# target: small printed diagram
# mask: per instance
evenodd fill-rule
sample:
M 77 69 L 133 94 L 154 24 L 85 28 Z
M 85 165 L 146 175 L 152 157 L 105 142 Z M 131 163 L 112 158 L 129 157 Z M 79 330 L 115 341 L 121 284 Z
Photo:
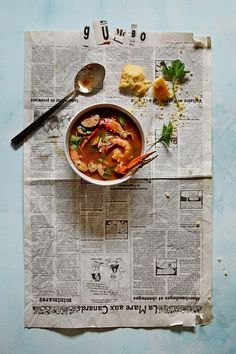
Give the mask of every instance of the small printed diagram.
M 100 282 L 101 281 L 101 277 L 100 266 L 104 263 L 100 260 L 92 260 L 91 265 L 91 270 L 92 268 L 91 275 L 92 281 L 96 282 Z
M 122 273 L 124 273 L 123 266 L 122 268 L 123 262 L 122 258 L 108 258 L 103 261 L 102 259 L 92 259 L 91 262 L 91 280 L 94 282 L 108 281 L 109 284 L 112 281 L 116 280 L 118 281 L 122 279 Z
M 122 273 L 123 271 L 121 270 L 123 261 L 121 258 L 116 258 L 112 259 L 108 258 L 107 260 L 106 258 L 106 265 L 110 271 L 110 278 L 112 279 L 117 278 L 118 273 L 119 274 L 119 278 L 122 278 Z
M 95 258 L 87 259 L 87 266 L 83 273 L 84 280 L 83 281 L 83 293 L 82 297 L 95 301 L 106 302 L 108 298 L 116 302 L 120 296 L 127 299 L 129 295 L 129 291 L 127 294 L 127 289 L 129 289 L 128 281 L 124 275 L 126 271 L 125 267 L 125 263 L 122 258 L 114 257 L 106 258 L 100 257 Z
M 128 239 L 128 220 L 106 220 L 105 227 L 105 237 L 108 241 L 110 239 L 114 239 L 121 240 Z
M 109 288 L 113 290 L 117 290 L 118 291 L 120 287 L 120 281 L 122 281 L 123 275 L 123 274 L 125 271 L 123 268 L 123 259 L 121 258 L 107 258 L 105 261 L 105 266 L 108 268 L 109 272 L 109 278 L 110 278 L 108 282 L 109 284 Z
M 177 259 L 161 258 L 157 259 L 155 259 L 155 274 L 156 276 L 163 275 L 169 275 L 167 276 L 177 275 Z
M 178 146 L 178 131 L 174 131 L 171 136 L 170 143 L 168 147 L 169 150 L 171 148 L 176 149 Z M 155 129 L 155 141 L 157 141 L 160 137 L 162 133 L 162 130 L 160 129 Z M 158 143 L 158 148 L 165 148 L 164 144 L 160 143 Z
M 180 193 L 180 209 L 202 209 L 203 207 L 203 190 L 181 190 Z

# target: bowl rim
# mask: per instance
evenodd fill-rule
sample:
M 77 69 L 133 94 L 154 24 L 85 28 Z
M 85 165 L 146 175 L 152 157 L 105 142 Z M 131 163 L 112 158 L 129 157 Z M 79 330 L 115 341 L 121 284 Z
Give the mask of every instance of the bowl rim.
M 69 150 L 69 137 L 71 128 L 77 119 L 88 112 L 95 109 L 100 108 L 107 108 L 116 109 L 124 113 L 130 117 L 137 127 L 140 133 L 142 142 L 142 148 L 141 153 L 143 154 L 145 150 L 145 140 L 143 128 L 135 115 L 122 106 L 117 104 L 104 102 L 90 105 L 85 107 L 74 115 L 68 124 L 64 136 L 64 150 L 67 160 L 69 164 L 76 174 L 84 180 L 92 184 L 102 186 L 111 186 L 120 184 L 130 179 L 131 175 L 126 176 L 112 180 L 105 181 L 99 180 L 93 178 L 88 176 L 76 168 L 70 157 Z

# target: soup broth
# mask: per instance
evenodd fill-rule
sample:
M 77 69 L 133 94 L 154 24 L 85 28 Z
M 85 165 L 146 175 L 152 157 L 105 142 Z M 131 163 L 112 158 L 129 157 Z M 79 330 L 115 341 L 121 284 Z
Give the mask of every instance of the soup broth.
M 128 173 L 131 167 L 136 160 L 142 153 L 142 142 L 141 135 L 138 128 L 129 116 L 115 109 L 107 108 L 99 108 L 89 112 L 80 117 L 74 124 L 71 129 L 69 141 L 69 148 L 70 156 L 76 168 L 81 172 L 92 178 L 100 180 L 112 180 L 121 178 Z

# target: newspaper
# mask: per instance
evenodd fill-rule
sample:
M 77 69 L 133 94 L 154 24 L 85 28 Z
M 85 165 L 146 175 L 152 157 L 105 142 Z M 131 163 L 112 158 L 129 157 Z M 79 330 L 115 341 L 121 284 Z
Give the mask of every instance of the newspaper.
M 101 39 L 94 23 L 95 35 L 88 26 L 80 33 L 50 32 L 26 32 L 25 37 L 25 126 L 32 122 L 73 88 L 74 77 L 79 68 L 91 62 L 97 62 L 105 65 L 106 73 L 103 90 L 92 96 L 77 96 L 68 102 L 25 143 L 24 158 L 25 235 L 25 327 L 85 328 L 90 327 L 134 327 L 191 326 L 208 323 L 212 320 L 211 307 L 211 83 L 210 39 L 206 37 L 196 38 L 190 33 L 136 33 L 134 24 L 130 33 L 118 30 L 106 40 L 104 45 L 97 44 Z M 66 127 L 71 118 L 84 107 L 101 102 L 116 103 L 134 112 L 144 129 L 147 145 L 153 143 L 160 134 L 163 124 L 171 120 L 175 126 L 175 134 L 168 149 L 158 143 L 159 157 L 143 168 L 130 180 L 123 184 L 104 188 L 87 183 L 75 175 L 65 158 L 63 142 Z M 190 72 L 189 78 L 177 93 L 183 109 L 180 115 L 173 103 L 162 108 L 153 99 L 151 90 L 142 100 L 121 94 L 118 89 L 119 75 L 124 64 L 129 63 L 140 65 L 145 69 L 147 79 L 151 81 L 160 74 L 160 64 L 163 60 L 167 63 L 180 57 Z

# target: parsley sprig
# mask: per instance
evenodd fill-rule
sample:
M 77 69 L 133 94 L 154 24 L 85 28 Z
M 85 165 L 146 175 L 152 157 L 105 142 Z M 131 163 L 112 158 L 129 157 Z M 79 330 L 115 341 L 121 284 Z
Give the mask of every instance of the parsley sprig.
M 72 149 L 75 150 L 77 150 L 79 145 L 84 138 L 85 137 L 80 136 L 72 135 L 70 137 L 70 141 L 72 145 Z
M 108 178 L 112 175 L 114 168 L 113 166 L 108 166 L 110 167 L 106 167 L 103 174 L 103 178 Z
M 177 106 L 179 107 L 179 104 L 176 95 L 176 84 L 177 82 L 181 82 L 184 78 L 186 73 L 190 72 L 185 70 L 185 65 L 181 60 L 177 59 L 173 61 L 172 60 L 171 65 L 167 66 L 164 61 L 162 64 L 162 72 L 165 77 L 172 81 L 172 88 L 173 92 L 174 100 L 175 101 Z
M 172 122 L 169 122 L 167 125 L 163 124 L 162 133 L 160 138 L 159 138 L 157 142 L 159 142 L 163 143 L 168 146 L 169 146 L 170 143 L 173 130 L 173 126 Z
M 170 141 L 171 141 L 171 137 L 173 132 L 173 126 L 172 122 L 169 122 L 167 125 L 163 124 L 162 132 L 160 138 L 153 143 L 149 148 L 148 150 L 150 150 L 150 148 L 154 146 L 158 143 L 161 143 L 168 147 L 169 147 Z

